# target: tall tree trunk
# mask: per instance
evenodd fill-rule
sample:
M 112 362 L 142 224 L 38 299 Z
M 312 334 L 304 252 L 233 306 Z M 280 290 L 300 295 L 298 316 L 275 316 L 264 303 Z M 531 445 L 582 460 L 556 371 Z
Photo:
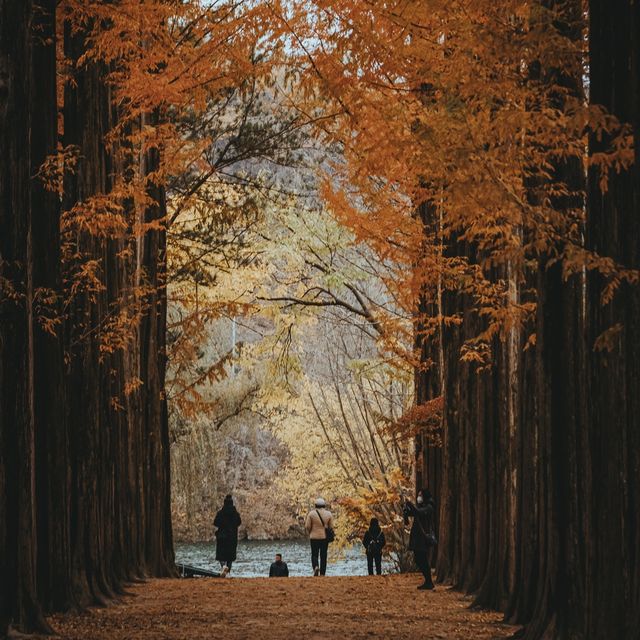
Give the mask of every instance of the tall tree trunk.
M 521 382 L 521 428 L 519 442 L 520 489 L 517 526 L 519 552 L 516 585 L 506 614 L 512 621 L 526 624 L 523 638 L 584 638 L 586 553 L 585 544 L 588 534 L 586 499 L 589 489 L 589 453 L 585 436 L 587 424 L 586 357 L 584 334 L 584 280 L 581 274 L 564 275 L 564 240 L 558 240 L 538 261 L 538 268 L 528 285 L 536 291 L 535 347 L 523 359 Z M 572 228 L 580 228 L 583 204 L 584 177 L 580 158 L 556 160 L 552 178 L 567 189 L 567 195 L 552 195 L 550 203 L 563 226 L 557 233 L 561 238 Z M 583 97 L 581 66 L 575 60 L 572 68 L 531 65 L 541 74 L 532 80 L 546 87 L 553 107 L 563 110 L 568 96 L 581 101 Z M 580 1 L 550 1 L 541 3 L 541 22 L 534 27 L 551 33 L 556 31 L 573 43 L 579 43 L 583 36 L 582 8 Z M 531 197 L 535 202 L 538 187 L 544 194 L 547 184 L 531 184 Z M 580 242 L 577 236 L 566 241 Z
M 146 301 L 147 308 L 141 323 L 141 378 L 143 382 L 144 434 L 147 454 L 145 460 L 145 485 L 146 565 L 154 576 L 175 575 L 171 518 L 170 491 L 170 448 L 167 403 L 165 392 L 166 362 L 166 327 L 167 305 L 166 278 L 166 200 L 164 189 L 152 182 L 148 187 L 148 193 L 155 203 L 145 209 L 145 222 L 152 227 L 144 234 L 143 263 L 144 284 L 151 290 Z M 160 150 L 154 147 L 145 154 L 145 168 L 147 175 L 158 170 L 160 162 Z M 152 124 L 157 125 L 160 117 L 157 112 L 152 115 Z
M 443 356 L 442 323 L 438 322 L 437 329 L 433 329 L 434 319 L 441 315 L 441 286 L 428 288 L 423 285 L 418 300 L 417 312 L 414 322 L 414 350 L 418 354 L 419 366 L 415 368 L 414 383 L 415 405 L 421 406 L 442 396 Z M 415 456 L 416 462 L 415 479 L 417 488 L 428 488 L 434 497 L 437 506 L 441 503 L 442 447 L 438 441 L 442 434 L 441 430 L 435 433 L 430 429 L 422 432 L 415 438 Z M 417 213 L 423 225 L 425 236 L 425 250 L 437 251 L 436 245 L 441 236 L 438 207 L 431 201 L 420 204 Z M 438 515 L 436 514 L 436 531 L 438 528 Z
M 31 193 L 30 128 L 32 120 L 30 113 L 32 82 L 32 40 L 30 30 L 32 7 L 28 0 L 1 0 L 0 5 L 0 112 L 2 123 L 0 134 L 0 267 L 0 576 L 0 633 L 4 633 L 11 622 L 24 630 L 47 630 L 38 602 L 36 584 L 36 520 L 34 420 L 33 291 Z
M 126 232 L 102 234 L 82 231 L 76 236 L 77 248 L 83 259 L 95 261 L 99 283 L 97 290 L 80 296 L 76 302 L 73 324 L 80 329 L 69 340 L 72 347 L 69 389 L 84 388 L 83 396 L 70 398 L 71 429 L 75 434 L 73 514 L 76 588 L 90 601 L 101 601 L 122 590 L 122 581 L 146 575 L 162 576 L 175 574 L 170 517 L 169 448 L 168 420 L 164 393 L 166 361 L 165 346 L 166 321 L 165 236 L 166 201 L 163 188 L 150 183 L 147 194 L 154 203 L 145 207 L 141 221 L 149 227 L 138 241 L 143 245 L 140 253 L 126 234 L 134 229 L 134 202 L 111 202 L 119 208 L 122 224 L 130 226 Z M 106 143 L 106 137 L 118 119 L 107 80 L 107 69 L 97 62 L 89 62 L 76 69 L 75 80 L 65 91 L 65 144 L 75 144 L 80 150 L 80 161 L 65 190 L 67 210 L 76 205 L 82 207 L 94 197 L 110 196 L 116 178 L 135 185 L 133 161 L 135 154 L 128 141 Z M 72 60 L 79 61 L 87 48 L 82 34 L 66 34 L 66 51 Z M 126 347 L 104 348 L 104 329 L 116 318 Z M 144 151 L 140 167 L 143 177 L 158 170 L 160 160 L 158 148 Z M 158 123 L 153 119 L 145 123 L 146 131 Z M 140 322 L 135 321 L 141 309 Z
M 64 207 L 68 213 L 88 207 L 87 220 L 65 236 L 77 268 L 92 267 L 92 285 L 74 292 L 65 311 L 64 333 L 60 328 L 62 283 L 60 196 L 44 187 L 42 165 L 57 147 L 56 52 L 56 0 L 0 0 L 0 113 L 2 117 L 0 175 L 0 491 L 0 635 L 12 624 L 26 630 L 50 631 L 40 612 L 64 610 L 75 604 L 99 603 L 122 590 L 123 581 L 146 574 L 170 575 L 174 573 L 169 497 L 169 440 L 165 397 L 166 263 L 164 230 L 154 225 L 166 217 L 165 191 L 153 184 L 149 191 L 156 203 L 144 212 L 153 229 L 144 237 L 144 283 L 139 280 L 126 231 L 115 233 L 100 224 L 114 219 L 120 205 L 111 192 L 117 177 L 133 180 L 133 149 L 124 167 L 114 165 L 116 145 L 106 139 L 117 119 L 105 66 L 87 58 L 86 34 L 66 24 L 63 42 L 75 76 L 64 88 L 64 145 L 77 150 L 77 164 L 65 174 Z M 146 312 L 138 324 L 139 284 L 146 285 Z M 159 168 L 158 150 L 148 153 L 145 172 Z M 109 343 L 109 330 L 123 329 L 125 346 L 112 337 Z M 134 392 L 138 378 L 143 378 L 144 392 Z
M 565 280 L 560 257 L 565 247 L 560 243 L 540 258 L 540 265 L 525 287 L 537 290 L 536 347 L 520 355 L 522 337 L 515 333 L 493 343 L 490 371 L 477 372 L 460 360 L 460 347 L 485 328 L 476 313 L 473 299 L 461 292 L 445 295 L 445 315 L 460 314 L 462 323 L 446 329 L 444 461 L 438 575 L 458 587 L 476 593 L 475 604 L 503 609 L 517 622 L 527 623 L 526 638 L 565 637 L 583 633 L 586 559 L 584 540 L 589 530 L 584 508 L 588 491 L 589 454 L 585 439 L 586 415 L 584 328 L 584 283 L 579 274 Z M 577 43 L 582 35 L 581 3 L 572 2 L 545 2 L 537 28 L 560 33 Z M 564 108 L 565 95 L 581 97 L 581 73 L 533 65 L 542 74 L 536 81 L 546 83 L 558 109 Z M 577 194 L 584 184 L 579 161 L 557 161 L 555 178 Z M 583 203 L 577 196 L 553 196 L 552 206 L 569 225 Z M 518 284 L 508 265 L 485 274 L 492 281 L 508 281 L 510 298 L 518 299 Z M 473 247 L 451 242 L 451 251 L 475 264 L 482 262 Z
M 595 349 L 591 356 L 590 396 L 593 409 L 589 434 L 592 452 L 592 527 L 589 543 L 590 566 L 587 599 L 589 614 L 587 636 L 596 640 L 615 637 L 624 640 L 638 637 L 640 626 L 640 293 L 638 285 L 622 283 L 613 300 L 604 305 L 601 298 L 608 281 L 597 273 L 589 277 L 589 345 L 591 349 L 604 332 L 611 330 L 604 349 Z M 635 147 L 635 164 L 629 169 L 610 173 L 607 190 L 603 193 L 599 186 L 600 174 L 595 167 L 590 171 L 587 235 L 588 248 L 628 269 L 640 270 L 640 85 L 640 3 L 591 0 L 590 5 L 590 101 L 605 108 L 622 122 L 631 125 Z M 606 150 L 611 140 L 607 135 L 591 139 L 591 154 Z
M 476 311 L 474 298 L 469 293 L 449 291 L 444 295 L 444 313 L 448 316 L 459 315 L 461 323 L 447 327 L 444 337 L 445 352 L 444 369 L 445 388 L 444 399 L 443 484 L 437 573 L 439 580 L 446 580 L 458 588 L 476 594 L 476 605 L 504 608 L 508 599 L 513 580 L 515 557 L 513 533 L 514 469 L 509 456 L 513 446 L 515 416 L 510 413 L 511 396 L 515 393 L 510 369 L 509 346 L 498 339 L 494 341 L 490 360 L 479 370 L 476 363 L 462 361 L 462 347 L 485 329 L 485 322 Z M 468 243 L 452 239 L 449 250 L 452 255 L 465 256 L 472 265 L 480 261 L 476 249 Z M 497 281 L 502 278 L 502 273 L 497 271 L 487 275 Z
M 42 179 L 38 177 L 47 158 L 56 153 L 57 140 L 56 37 L 56 0 L 35 0 L 33 28 L 33 72 L 31 144 L 32 201 L 33 275 L 35 298 L 34 310 L 37 317 L 34 326 L 34 374 L 36 473 L 38 534 L 38 593 L 45 610 L 66 610 L 73 602 L 70 586 L 69 489 L 70 481 L 64 379 L 62 330 L 59 325 L 61 317 L 60 207 L 58 194 L 46 189 Z
M 543 263 L 538 268 L 537 287 L 538 303 L 535 352 L 525 359 L 522 382 L 522 418 L 518 528 L 519 560 L 516 588 L 507 613 L 512 621 L 527 624 L 523 637 L 528 639 L 582 637 L 585 611 L 584 594 L 585 554 L 584 497 L 588 488 L 588 454 L 585 437 L 585 368 L 583 302 L 583 289 L 579 275 L 564 281 L 561 263 Z M 574 167 L 579 178 L 580 167 Z
M 81 604 L 100 603 L 111 596 L 118 585 L 112 583 L 110 558 L 111 550 L 109 529 L 113 523 L 113 514 L 109 509 L 109 492 L 114 482 L 111 455 L 111 428 L 118 428 L 110 423 L 110 404 L 117 395 L 112 393 L 112 371 L 110 354 L 101 353 L 101 342 L 110 314 L 117 314 L 117 309 L 109 306 L 112 288 L 109 257 L 109 241 L 104 233 L 81 230 L 75 234 L 75 249 L 80 261 L 92 261 L 95 269 L 95 283 L 91 290 L 77 294 L 70 312 L 68 338 L 70 361 L 67 383 L 72 466 L 71 511 L 72 568 L 75 593 Z M 64 99 L 64 144 L 78 149 L 78 165 L 65 176 L 65 210 L 86 206 L 92 197 L 108 196 L 112 186 L 110 160 L 105 139 L 113 124 L 110 94 L 106 84 L 106 68 L 98 62 L 78 63 L 87 50 L 83 32 L 73 32 L 67 23 L 65 30 L 64 52 L 74 66 L 73 82 L 66 83 Z

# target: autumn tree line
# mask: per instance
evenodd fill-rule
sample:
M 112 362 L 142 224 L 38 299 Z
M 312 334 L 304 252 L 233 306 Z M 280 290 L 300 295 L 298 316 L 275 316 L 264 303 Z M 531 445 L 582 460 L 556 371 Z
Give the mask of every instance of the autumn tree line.
M 158 166 L 156 150 L 138 145 L 115 152 L 106 136 L 120 120 L 103 60 L 87 60 L 90 25 L 77 15 L 60 24 L 56 1 L 3 2 L 0 11 L 2 62 L 2 159 L 0 349 L 0 634 L 10 623 L 27 630 L 48 630 L 43 613 L 103 602 L 124 591 L 124 583 L 149 575 L 172 575 L 174 571 L 168 484 L 168 437 L 164 382 L 165 299 L 163 274 L 164 238 L 159 227 L 134 236 L 113 232 L 120 224 L 152 225 L 166 215 L 164 196 L 151 176 Z M 118 174 L 135 173 L 144 187 L 137 203 L 107 199 L 118 186 Z M 151 111 L 136 120 L 122 121 L 120 126 L 140 128 L 157 116 Z M 60 82 L 60 58 L 68 65 L 68 75 Z M 127 208 L 127 223 L 119 208 Z
M 396 427 L 423 426 L 417 441 L 417 486 L 430 486 L 438 504 L 437 579 L 475 595 L 475 605 L 503 610 L 507 621 L 524 625 L 523 638 L 635 638 L 638 634 L 640 564 L 638 371 L 640 234 L 638 230 L 640 53 L 637 37 L 640 15 L 637 4 L 546 0 L 536 3 L 384 3 L 318 2 L 311 29 L 299 33 L 312 60 L 307 69 L 342 115 L 326 127 L 342 145 L 345 158 L 325 185 L 325 196 L 335 215 L 399 271 L 388 283 L 399 306 L 413 313 L 414 350 L 404 356 L 416 369 L 416 405 Z M 376 312 L 390 354 L 396 357 L 403 348 L 394 321 Z M 314 56 L 313 38 L 325 38 Z
M 45 614 L 105 603 L 123 592 L 126 584 L 150 576 L 175 575 L 170 507 L 169 438 L 165 384 L 167 361 L 166 228 L 210 174 L 229 163 L 231 143 L 212 168 L 202 157 L 212 140 L 193 123 L 203 111 L 234 97 L 239 86 L 264 72 L 254 50 L 265 9 L 240 13 L 234 5 L 201 8 L 200 3 L 8 0 L 0 5 L 2 148 L 0 230 L 0 636 L 9 628 L 48 631 Z M 168 212 L 167 189 L 173 179 L 173 208 Z M 269 44 L 261 52 L 268 59 Z
M 352 0 L 230 3 L 117 0 L 0 0 L 0 491 L 0 634 L 11 625 L 26 630 L 47 630 L 46 613 L 106 602 L 140 577 L 174 575 L 169 486 L 169 441 L 165 379 L 167 363 L 167 231 L 188 208 L 213 204 L 202 200 L 210 180 L 227 173 L 233 161 L 268 155 L 274 135 L 241 117 L 231 128 L 220 114 L 237 100 L 248 104 L 286 68 L 290 80 L 283 98 L 296 116 L 284 129 L 312 123 L 319 141 L 339 150 L 339 160 L 319 169 L 325 208 L 378 257 L 395 311 L 356 296 L 390 363 L 414 368 L 416 406 L 393 427 L 399 436 L 421 430 L 416 442 L 417 486 L 429 485 L 438 502 L 437 578 L 475 595 L 476 604 L 501 610 L 531 638 L 635 638 L 640 627 L 639 292 L 640 109 L 640 5 L 629 0 L 541 0 L 537 2 L 356 2 Z M 205 260 L 217 226 L 210 224 L 200 259 Z M 184 227 L 190 241 L 203 229 Z
M 526 625 L 522 638 L 637 638 L 640 612 L 640 451 L 639 360 L 640 336 L 638 274 L 640 263 L 639 197 L 640 193 L 640 46 L 637 39 L 640 12 L 634 3 L 589 2 L 587 25 L 581 3 L 544 3 L 549 7 L 565 4 L 554 26 L 561 37 L 577 43 L 588 28 L 588 80 L 551 59 L 529 73 L 550 89 L 548 98 L 553 108 L 564 110 L 576 98 L 597 106 L 624 125 L 634 157 L 607 167 L 597 157 L 612 152 L 613 131 L 599 130 L 588 133 L 588 156 L 557 154 L 549 163 L 546 176 L 530 175 L 523 186 L 527 202 L 537 202 L 541 180 L 563 185 L 544 196 L 556 219 L 546 218 L 555 228 L 554 236 L 535 252 L 535 261 L 517 276 L 512 261 L 489 268 L 490 280 L 507 279 L 507 296 L 517 303 L 536 302 L 530 318 L 489 339 L 491 365 L 479 370 L 459 357 L 461 345 L 485 331 L 489 322 L 475 314 L 473 297 L 456 290 L 442 294 L 443 314 L 462 316 L 463 322 L 442 328 L 442 362 L 435 367 L 444 401 L 442 449 L 423 442 L 420 479 L 438 489 L 440 513 L 437 571 L 439 578 L 474 594 L 476 604 L 504 610 L 508 621 Z M 451 239 L 448 250 L 475 263 L 482 262 L 484 250 L 459 235 Z M 428 372 L 418 379 L 418 392 L 425 401 L 435 392 Z M 526 244 L 528 231 L 520 228 L 520 240 Z M 434 212 L 426 211 L 428 225 Z

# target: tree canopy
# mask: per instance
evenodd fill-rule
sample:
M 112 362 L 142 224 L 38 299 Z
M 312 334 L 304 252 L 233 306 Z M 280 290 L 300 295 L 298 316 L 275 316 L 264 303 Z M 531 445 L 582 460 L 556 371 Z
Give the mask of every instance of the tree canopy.
M 175 575 L 171 513 L 171 446 L 200 423 L 217 430 L 245 412 L 283 432 L 292 480 L 308 462 L 294 445 L 307 435 L 332 461 L 329 475 L 352 526 L 371 512 L 395 523 L 396 543 L 404 542 L 399 501 L 410 485 L 431 487 L 438 507 L 437 579 L 475 595 L 475 604 L 499 609 L 530 638 L 635 638 L 640 624 L 640 370 L 640 109 L 640 6 L 637 2 L 402 0 L 0 0 L 0 580 L 0 630 L 48 631 L 47 614 L 109 601 L 139 577 Z M 217 330 L 240 319 L 262 331 L 260 339 L 220 341 Z M 283 464 L 283 453 L 274 446 L 273 464 Z

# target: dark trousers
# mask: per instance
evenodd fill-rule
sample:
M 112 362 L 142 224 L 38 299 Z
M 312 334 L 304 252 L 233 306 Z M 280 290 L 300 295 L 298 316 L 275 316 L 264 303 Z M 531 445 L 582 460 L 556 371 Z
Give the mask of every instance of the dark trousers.
M 368 572 L 369 575 L 373 575 L 373 566 L 375 561 L 376 573 L 377 575 L 381 575 L 381 570 L 382 552 L 374 554 L 367 554 L 367 558 Z
M 221 567 L 224 567 L 225 565 L 231 570 L 232 565 L 232 561 L 227 560 L 227 561 L 222 560 L 220 561 Z
M 424 548 L 426 549 L 414 550 L 414 556 L 416 565 L 424 577 L 425 584 L 433 586 L 432 575 L 431 577 L 430 554 L 430 548 Z
M 318 540 L 312 539 L 310 540 L 311 546 L 311 560 L 313 569 L 319 566 L 320 568 L 320 574 L 324 576 L 326 572 L 327 561 L 328 543 L 326 539 Z M 320 558 L 320 564 L 318 564 L 318 555 Z

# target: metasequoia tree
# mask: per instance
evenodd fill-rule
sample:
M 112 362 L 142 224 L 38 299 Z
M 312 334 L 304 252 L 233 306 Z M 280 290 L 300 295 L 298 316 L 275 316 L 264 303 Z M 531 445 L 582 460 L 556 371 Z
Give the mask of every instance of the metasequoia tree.
M 1 283 L 2 331 L 0 358 L 2 385 L 0 536 L 2 570 L 1 633 L 10 623 L 24 629 L 46 629 L 40 613 L 105 601 L 123 590 L 126 581 L 148 575 L 170 575 L 174 572 L 169 497 L 169 439 L 165 391 L 166 343 L 166 188 L 171 176 L 202 168 L 201 155 L 211 140 L 189 141 L 173 123 L 201 112 L 255 68 L 252 58 L 271 12 L 256 5 L 243 11 L 229 2 L 212 7 L 198 3 L 40 1 L 2 4 L 2 82 L 3 138 Z M 267 59 L 276 47 L 265 41 L 260 51 Z
M 168 426 L 164 396 L 164 234 L 157 222 L 166 216 L 164 193 L 150 177 L 158 168 L 157 149 L 135 137 L 148 123 L 147 109 L 116 109 L 114 98 L 124 88 L 114 85 L 112 74 L 122 59 L 104 59 L 97 48 L 111 36 L 104 14 L 106 6 L 97 2 L 95 6 L 67 7 L 64 35 L 65 53 L 70 76 L 66 84 L 63 102 L 64 126 L 64 148 L 73 150 L 73 166 L 67 169 L 63 185 L 65 273 L 69 293 L 67 327 L 69 425 L 72 444 L 71 513 L 72 563 L 76 596 L 83 605 L 120 591 L 124 580 L 141 575 L 166 575 L 172 572 L 172 547 L 169 510 Z M 148 9 L 158 30 L 162 24 L 159 5 Z M 127 133 L 114 138 L 119 126 Z M 137 61 L 147 52 L 141 45 Z
M 171 540 L 161 540 L 164 565 L 144 561 L 152 540 L 169 525 L 168 512 L 156 519 L 166 525 L 150 534 L 139 514 L 139 506 L 163 496 L 168 509 L 168 490 L 150 481 L 136 487 L 122 462 L 125 454 L 134 456 L 139 467 L 145 452 L 122 437 L 142 432 L 140 414 L 116 411 L 112 379 L 120 372 L 119 384 L 126 386 L 131 375 L 120 362 L 124 350 L 105 358 L 102 337 L 107 319 L 121 301 L 119 292 L 125 271 L 116 259 L 117 244 L 102 234 L 79 230 L 71 240 L 69 229 L 69 211 L 90 201 L 97 218 L 89 221 L 101 227 L 100 207 L 112 187 L 105 137 L 114 121 L 104 65 L 97 63 L 77 64 L 64 92 L 64 148 L 73 152 L 59 157 L 77 160 L 62 183 L 57 149 L 58 105 L 56 54 L 56 3 L 44 1 L 3 8 L 3 33 L 14 43 L 7 79 L 12 97 L 7 103 L 6 149 L 17 149 L 10 159 L 15 175 L 6 172 L 3 189 L 8 204 L 22 196 L 19 216 L 13 206 L 3 207 L 3 237 L 9 240 L 2 252 L 2 306 L 10 310 L 12 340 L 3 339 L 2 359 L 4 392 L 14 397 L 3 407 L 2 470 L 4 493 L 8 498 L 2 520 L 8 531 L 2 538 L 3 577 L 2 632 L 10 622 L 24 629 L 47 629 L 39 610 L 64 610 L 75 604 L 94 603 L 122 589 L 122 580 L 152 572 L 157 575 L 171 571 Z M 61 276 L 61 254 L 75 261 L 94 265 L 95 286 L 66 298 Z M 70 61 L 77 62 L 86 52 L 87 25 L 77 21 L 70 7 L 65 7 L 64 46 Z M 136 530 L 150 536 L 135 554 Z M 156 464 L 155 475 L 168 474 L 167 459 Z M 62 205 L 66 208 L 63 237 L 61 233 L 60 197 L 63 192 Z M 161 392 L 148 403 L 159 404 Z M 9 29 L 19 29 L 18 39 Z
M 637 494 L 625 474 L 637 464 L 637 419 L 633 410 L 639 380 L 632 364 L 638 277 L 635 239 L 626 211 L 634 211 L 632 130 L 638 118 L 630 107 L 637 92 L 637 46 L 627 31 L 638 17 L 634 7 L 603 19 L 600 7 L 592 8 L 591 24 L 598 36 L 591 44 L 591 105 L 584 96 L 587 29 L 582 4 L 568 1 L 531 3 L 388 3 L 314 2 L 313 20 L 293 26 L 301 60 L 309 64 L 309 80 L 322 89 L 308 94 L 317 106 L 320 95 L 343 112 L 328 129 L 342 146 L 347 163 L 336 167 L 326 198 L 338 216 L 383 257 L 405 267 L 396 284 L 399 299 L 416 318 L 417 397 L 422 403 L 443 396 L 441 453 L 423 445 L 419 478 L 434 482 L 440 507 L 438 578 L 476 594 L 476 603 L 504 609 L 510 620 L 525 624 L 525 637 L 607 637 L 607 626 L 621 637 L 633 637 L 637 567 Z M 604 558 L 629 576 L 615 587 L 617 608 L 608 606 L 598 577 L 604 570 Z M 584 190 L 587 137 L 591 133 L 591 184 Z M 604 421 L 616 421 L 615 436 L 605 435 Z M 610 232 L 600 212 L 610 212 L 613 227 Z M 619 371 L 616 384 L 604 371 Z M 626 36 L 613 44 L 618 27 Z M 341 188 L 335 187 L 335 176 L 345 178 Z
M 52 0 L 34 1 L 32 21 L 33 67 L 34 80 L 31 107 L 31 138 L 32 144 L 31 181 L 34 303 L 34 389 L 37 517 L 38 593 L 45 610 L 66 609 L 72 604 L 69 546 L 70 523 L 64 507 L 69 504 L 69 444 L 64 357 L 64 338 L 61 325 L 62 307 L 62 276 L 60 218 L 61 210 L 59 195 L 52 187 L 46 166 L 57 150 L 58 134 L 58 111 L 56 63 L 56 3 Z
M 35 436 L 34 393 L 33 240 L 32 235 L 33 221 L 31 195 L 32 153 L 30 146 L 30 129 L 34 120 L 33 108 L 34 74 L 32 63 L 35 56 L 30 24 L 32 3 L 7 0 L 0 5 L 0 109 L 3 121 L 0 137 L 3 151 L 0 172 L 0 364 L 0 574 L 0 634 L 4 633 L 10 621 L 14 620 L 32 629 L 45 627 L 38 602 L 36 553 Z
M 590 410 L 588 431 L 582 435 L 589 457 L 591 482 L 583 495 L 589 515 L 585 552 L 589 563 L 584 582 L 588 613 L 585 636 L 591 638 L 619 637 L 630 638 L 637 636 L 640 620 L 640 526 L 638 502 L 640 494 L 640 398 L 638 391 L 640 384 L 640 293 L 638 289 L 638 275 L 640 267 L 640 230 L 637 222 L 640 209 L 640 50 L 640 6 L 636 3 L 617 3 L 613 5 L 597 0 L 589 2 L 589 100 L 625 125 L 623 146 L 634 164 L 602 164 L 602 156 L 612 156 L 611 147 L 619 148 L 621 137 L 616 135 L 616 127 L 603 135 L 592 135 L 590 140 L 591 168 L 589 176 L 586 234 L 587 247 L 607 260 L 610 270 L 606 272 L 591 271 L 587 286 L 587 346 L 596 349 L 589 354 L 588 385 Z M 621 289 L 612 296 L 612 285 Z

